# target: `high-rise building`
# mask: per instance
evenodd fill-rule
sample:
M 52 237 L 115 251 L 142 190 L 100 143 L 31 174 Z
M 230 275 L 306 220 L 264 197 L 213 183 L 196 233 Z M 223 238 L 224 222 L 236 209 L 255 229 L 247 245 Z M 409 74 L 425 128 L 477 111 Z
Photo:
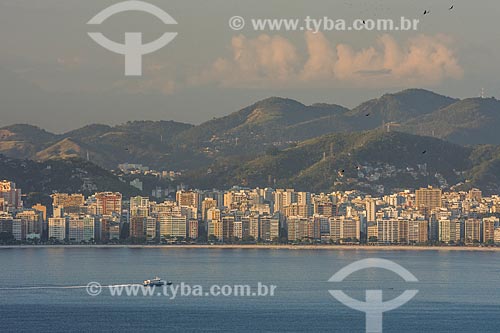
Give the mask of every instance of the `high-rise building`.
M 22 220 L 26 230 L 26 238 L 31 239 L 36 238 L 40 239 L 42 235 L 43 227 L 43 213 L 35 210 L 26 210 L 19 212 L 15 217 Z
M 244 216 L 238 221 L 235 220 L 234 225 L 234 235 L 240 239 L 245 239 L 250 236 L 250 217 L 248 216 Z
M 208 235 L 210 240 L 210 236 L 214 236 L 217 240 L 222 241 L 223 239 L 223 224 L 221 220 L 215 220 L 211 221 L 211 231 L 213 231 L 213 233 Z
M 110 241 L 115 241 L 120 239 L 120 224 L 116 222 L 114 222 L 109 225 L 109 237 L 108 237 Z
M 280 220 L 279 215 L 273 215 L 275 216 L 271 217 L 269 221 L 270 225 L 269 232 L 269 236 L 268 240 L 270 241 L 274 241 L 275 239 L 279 239 L 281 235 L 280 224 Z
M 207 221 L 206 219 L 207 225 L 207 229 L 208 237 L 211 235 L 215 235 L 214 224 L 216 222 L 220 222 L 221 220 L 221 210 L 217 208 L 209 208 L 207 212 Z
M 103 192 L 95 194 L 97 209 L 97 214 L 100 215 L 114 215 L 112 214 L 120 215 L 122 210 L 122 194 L 117 192 L 116 193 L 112 192 Z
M 179 207 L 180 211 L 180 214 L 187 217 L 189 219 L 198 219 L 198 211 L 195 207 L 191 206 L 181 206 Z
M 494 231 L 494 243 L 496 244 L 500 244 L 500 227 L 496 227 Z
M 307 229 L 307 237 L 312 240 L 318 241 L 321 240 L 321 227 L 320 220 L 311 217 L 308 218 Z
M 130 198 L 130 217 L 138 216 L 142 217 L 146 217 L 150 215 L 150 203 L 149 198 L 145 197 L 137 196 L 138 197 L 134 197 Z
M 428 188 L 422 188 L 416 191 L 416 207 L 422 209 L 431 210 L 436 208 L 440 208 L 442 205 L 442 190 L 435 188 L 429 186 Z
M 241 240 L 242 239 L 243 229 L 243 223 L 240 219 L 240 221 L 234 221 L 233 228 L 234 233 L 234 237 Z
M 483 218 L 482 223 L 482 237 L 481 241 L 484 243 L 494 243 L 494 236 L 495 226 L 499 224 L 499 219 L 495 217 L 491 217 L 487 218 Z
M 340 240 L 341 238 L 341 228 L 343 216 L 336 216 L 334 217 L 330 217 L 329 226 L 330 224 L 329 239 L 330 239 L 335 242 Z
M 78 214 L 81 212 L 81 208 L 84 204 L 85 200 L 84 196 L 81 194 L 56 193 L 56 194 L 51 195 L 53 201 L 52 205 L 55 207 L 62 208 L 66 214 Z
M 165 215 L 167 216 L 162 216 L 160 220 L 159 219 L 160 225 L 160 237 L 164 239 L 169 236 L 172 237 L 180 237 L 185 238 L 188 236 L 187 229 L 187 220 L 186 216 L 178 215 Z
M 336 215 L 336 205 L 335 205 L 331 202 L 317 201 L 319 202 L 315 201 L 313 207 L 313 212 L 315 215 L 319 215 L 327 217 L 327 218 Z
M 352 241 L 359 241 L 361 237 L 361 223 L 359 217 L 355 217 L 349 218 L 345 218 L 342 225 L 341 235 L 344 240 L 350 239 Z
M 95 217 L 88 215 L 85 216 L 72 214 L 69 218 L 68 231 L 68 238 L 70 242 L 79 243 L 84 242 L 88 242 L 94 239 L 95 235 Z
M 316 220 L 320 227 L 320 233 L 321 237 L 320 237 L 322 240 L 327 241 L 330 239 L 330 218 L 327 216 L 322 215 L 318 214 L 315 214 L 312 218 Z
M 105 226 L 103 222 L 107 222 L 104 220 L 102 216 L 91 215 L 94 217 L 95 224 L 94 222 L 94 241 L 97 242 L 104 242 L 102 243 L 109 241 L 109 225 Z M 105 238 L 103 241 L 103 237 Z
M 67 219 L 64 217 L 56 217 L 52 218 L 49 218 L 48 225 L 48 232 L 49 240 L 54 239 L 54 240 L 63 241 L 66 239 L 66 227 Z
M 95 241 L 95 217 L 93 216 L 88 215 L 83 217 L 83 223 L 84 221 L 83 228 L 83 241 L 87 242 L 94 241 Z
M 177 205 L 180 206 L 188 206 L 195 207 L 196 210 L 200 210 L 200 193 L 199 193 L 195 191 L 185 191 L 181 190 L 183 191 L 177 191 L 176 193 L 176 197 Z
M 422 244 L 428 241 L 428 236 L 429 222 L 426 220 L 410 220 L 408 223 L 408 242 L 411 243 Z
M 283 211 L 280 211 L 286 216 L 295 216 L 308 217 L 312 216 L 313 210 L 313 206 L 311 205 L 301 205 L 298 203 L 293 203 L 283 208 Z
M 378 241 L 378 226 L 376 222 L 370 222 L 368 223 L 367 224 L 367 241 L 370 242 Z
M 260 216 L 257 214 L 253 214 L 249 216 L 249 235 L 255 239 L 255 240 L 259 240 L 261 237 L 261 225 Z
M 473 218 L 469 218 L 465 220 L 465 242 L 469 244 L 482 241 L 481 240 L 481 220 Z
M 68 241 L 78 243 L 83 241 L 83 233 L 84 225 L 83 218 L 78 215 L 70 215 L 69 219 L 68 230 Z
M 297 205 L 302 208 L 300 209 L 303 210 L 298 212 L 301 213 L 301 216 L 308 217 L 312 216 L 314 211 L 314 208 L 312 204 L 312 197 L 310 192 L 297 192 L 296 195 Z
M 26 239 L 26 220 L 16 218 L 12 220 L 12 233 L 14 237 L 15 240 L 20 241 L 25 241 Z
M 359 218 L 350 218 L 343 216 L 330 217 L 330 239 L 335 242 L 340 241 L 344 241 L 348 239 L 352 241 L 358 240 L 359 241 L 361 237 L 360 233 L 361 227 Z
M 376 220 L 376 203 L 375 199 L 371 198 L 367 198 L 365 203 L 366 211 L 366 216 L 367 222 L 375 222 Z
M 427 210 L 426 212 L 426 216 L 429 216 L 429 240 L 434 241 L 438 241 L 439 239 L 439 221 L 443 219 L 451 219 L 451 214 L 448 210 L 444 209 L 435 209 L 430 211 L 429 215 Z
M 141 239 L 145 239 L 145 230 L 147 221 L 146 220 L 147 216 L 139 216 L 135 215 L 137 216 L 132 216 L 130 219 L 130 237 L 136 239 L 140 240 Z
M 146 239 L 149 243 L 150 242 L 156 239 L 157 229 L 157 222 L 156 218 L 152 217 L 145 217 L 146 235 Z
M 5 180 L 1 180 L 0 183 L 0 198 L 2 198 L 2 210 L 7 211 L 14 211 L 18 209 L 21 209 L 23 205 L 21 197 L 21 189 L 16 189 L 16 184 L 13 182 Z
M 402 219 L 396 219 L 392 218 L 390 219 L 377 219 L 378 235 L 378 241 L 385 243 L 408 243 L 408 220 Z
M 234 226 L 235 216 L 233 215 L 227 215 L 222 217 L 222 241 L 226 241 L 230 240 L 234 238 Z
M 287 189 L 285 190 L 281 189 L 277 189 L 274 194 L 274 212 L 284 212 L 284 208 L 291 205 L 291 204 L 296 202 L 296 200 L 297 200 L 295 191 L 292 189 Z
M 244 191 L 237 191 L 231 190 L 231 191 L 224 193 L 224 206 L 229 210 L 241 210 L 245 211 L 246 210 L 251 206 L 250 200 L 250 195 L 248 194 Z
M 210 208 L 216 208 L 218 207 L 217 200 L 210 198 L 205 198 L 202 203 L 202 219 L 203 221 L 207 221 L 207 213 Z
M 266 241 L 272 241 L 271 230 L 271 223 L 272 217 L 268 215 L 266 215 L 260 217 L 260 236 L 261 240 Z
M 39 203 L 35 204 L 37 205 L 32 206 L 32 210 L 33 209 L 42 213 L 42 217 L 44 221 L 47 221 L 47 207 Z
M 7 213 L 4 213 L 0 212 L 0 233 L 12 234 L 13 230 L 13 219 L 11 215 Z
M 188 236 L 189 238 L 194 240 L 198 238 L 199 236 L 199 221 L 195 219 L 190 219 L 188 223 Z
M 462 222 L 458 219 L 448 217 L 446 218 L 442 218 L 438 221 L 439 227 L 439 236 L 438 241 L 446 243 L 457 243 L 461 241 L 462 235 L 461 228 Z
M 305 239 L 309 237 L 308 232 L 308 223 L 309 219 L 304 217 L 296 216 L 287 217 L 288 235 L 288 241 L 299 241 Z

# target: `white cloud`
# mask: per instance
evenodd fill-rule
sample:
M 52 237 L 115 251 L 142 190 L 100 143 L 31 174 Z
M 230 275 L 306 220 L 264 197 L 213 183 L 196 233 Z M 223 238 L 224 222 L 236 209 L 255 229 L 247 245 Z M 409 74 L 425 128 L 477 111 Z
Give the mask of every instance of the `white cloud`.
M 264 34 L 254 39 L 250 39 L 242 35 L 237 36 L 232 39 L 232 59 L 220 58 L 216 60 L 208 70 L 203 71 L 203 73 L 192 78 L 191 83 L 218 81 L 221 85 L 230 85 L 236 82 L 244 82 L 250 85 L 259 85 L 263 82 L 279 83 L 287 80 L 296 73 L 300 64 L 300 57 L 294 45 L 285 38 L 278 36 L 271 36 Z
M 401 43 L 388 34 L 380 36 L 372 46 L 357 50 L 353 46 L 346 44 L 332 45 L 322 33 L 313 34 L 308 32 L 305 36 L 307 56 L 301 56 L 296 46 L 289 40 L 280 36 L 261 35 L 253 39 L 240 35 L 232 39 L 232 57 L 218 59 L 206 70 L 190 79 L 190 84 L 213 83 L 225 86 L 260 87 L 264 86 L 277 87 L 306 84 L 313 82 L 317 84 L 331 84 L 336 82 L 356 86 L 372 86 L 385 87 L 411 84 L 416 85 L 436 84 L 446 79 L 460 79 L 463 75 L 463 70 L 459 64 L 458 59 L 451 47 L 451 39 L 443 35 L 419 35 Z

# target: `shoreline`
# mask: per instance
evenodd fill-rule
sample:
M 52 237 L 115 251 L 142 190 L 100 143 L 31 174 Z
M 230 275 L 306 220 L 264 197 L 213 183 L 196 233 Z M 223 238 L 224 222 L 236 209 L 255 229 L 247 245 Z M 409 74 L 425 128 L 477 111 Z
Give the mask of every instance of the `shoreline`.
M 12 245 L 0 246 L 0 250 L 5 249 L 28 249 L 45 248 L 54 249 L 61 248 L 65 249 L 69 248 L 82 249 L 90 249 L 94 248 L 101 249 L 119 249 L 123 248 L 136 249 L 218 249 L 269 250 L 325 250 L 334 251 L 343 250 L 378 251 L 463 251 L 486 252 L 500 252 L 500 247 L 469 247 L 465 246 L 461 247 L 451 246 L 412 246 L 398 245 L 390 246 L 386 245 L 376 246 L 352 245 L 231 245 L 226 245 Z

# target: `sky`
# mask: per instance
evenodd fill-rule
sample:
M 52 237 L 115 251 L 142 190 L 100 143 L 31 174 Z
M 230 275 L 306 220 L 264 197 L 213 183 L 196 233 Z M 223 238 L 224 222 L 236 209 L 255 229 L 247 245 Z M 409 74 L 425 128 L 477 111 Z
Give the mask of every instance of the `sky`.
M 424 88 L 449 96 L 463 98 L 478 96 L 483 88 L 488 96 L 500 95 L 500 85 L 497 61 L 500 57 L 500 45 L 495 24 L 500 13 L 500 2 L 496 0 L 467 1 L 437 0 L 321 0 L 309 1 L 287 0 L 148 0 L 173 16 L 178 25 L 166 25 L 150 14 L 139 12 L 121 13 L 109 18 L 99 26 L 90 26 L 86 23 L 104 8 L 121 1 L 115 0 L 0 0 L 0 127 L 16 123 L 28 123 L 59 133 L 93 123 L 118 124 L 133 120 L 172 120 L 196 124 L 231 113 L 267 97 L 276 96 L 292 98 L 305 104 L 328 103 L 354 107 L 364 101 L 408 88 Z M 305 31 L 254 31 L 251 25 L 251 18 L 301 19 L 308 16 L 317 20 L 326 16 L 331 19 L 393 19 L 399 22 L 401 16 L 420 20 L 417 31 L 321 31 L 316 33 Z M 166 32 L 178 32 L 177 37 L 169 44 L 156 52 L 143 56 L 143 75 L 139 77 L 124 76 L 124 56 L 106 50 L 91 39 L 87 32 L 101 32 L 110 39 L 122 44 L 125 32 L 142 32 L 144 42 L 153 41 Z M 232 16 L 242 16 L 246 21 L 245 27 L 237 31 L 230 29 L 228 22 Z

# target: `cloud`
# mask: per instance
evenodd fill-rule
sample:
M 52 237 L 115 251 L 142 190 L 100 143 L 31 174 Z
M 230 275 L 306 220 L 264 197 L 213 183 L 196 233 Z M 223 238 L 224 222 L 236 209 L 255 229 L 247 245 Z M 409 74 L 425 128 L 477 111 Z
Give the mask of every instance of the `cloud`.
M 433 36 L 420 35 L 410 41 L 409 45 L 405 48 L 400 47 L 390 36 L 384 35 L 380 41 L 384 47 L 385 52 L 384 63 L 385 67 L 393 70 L 393 74 L 395 78 L 404 79 L 408 79 L 412 81 L 422 81 L 432 83 L 437 83 L 446 78 L 458 79 L 463 76 L 463 70 L 460 66 L 457 58 L 449 46 L 452 42 L 447 36 L 441 35 Z
M 343 83 L 358 86 L 369 86 L 386 87 L 413 84 L 414 85 L 428 85 L 437 84 L 447 79 L 460 79 L 464 74 L 456 55 L 451 47 L 453 41 L 445 35 L 419 35 L 399 43 L 391 36 L 386 34 L 379 37 L 372 46 L 356 50 L 353 46 L 341 43 L 334 46 L 322 33 L 306 32 L 305 37 L 307 52 L 304 57 L 290 40 L 277 35 L 271 36 L 264 34 L 252 39 L 241 35 L 233 37 L 231 45 L 232 57 L 219 58 L 207 69 L 190 79 L 191 84 L 215 83 L 224 86 L 261 87 L 265 86 L 280 87 L 314 83 L 319 84 Z M 385 77 L 383 81 L 379 80 L 381 76 Z
M 300 57 L 294 45 L 285 38 L 278 36 L 271 36 L 263 34 L 254 39 L 250 39 L 242 35 L 237 36 L 232 39 L 231 47 L 232 51 L 232 59 L 222 58 L 217 59 L 209 69 L 202 72 L 202 74 L 191 78 L 190 82 L 195 84 L 216 81 L 223 85 L 230 85 L 236 82 L 244 82 L 250 85 L 259 85 L 263 82 L 279 83 L 287 80 L 294 75 L 297 71 L 301 61 Z
M 308 80 L 327 79 L 335 75 L 335 64 L 337 60 L 337 55 L 325 37 L 322 33 L 305 33 L 308 52 L 308 58 L 300 75 L 302 79 L 308 81 Z

